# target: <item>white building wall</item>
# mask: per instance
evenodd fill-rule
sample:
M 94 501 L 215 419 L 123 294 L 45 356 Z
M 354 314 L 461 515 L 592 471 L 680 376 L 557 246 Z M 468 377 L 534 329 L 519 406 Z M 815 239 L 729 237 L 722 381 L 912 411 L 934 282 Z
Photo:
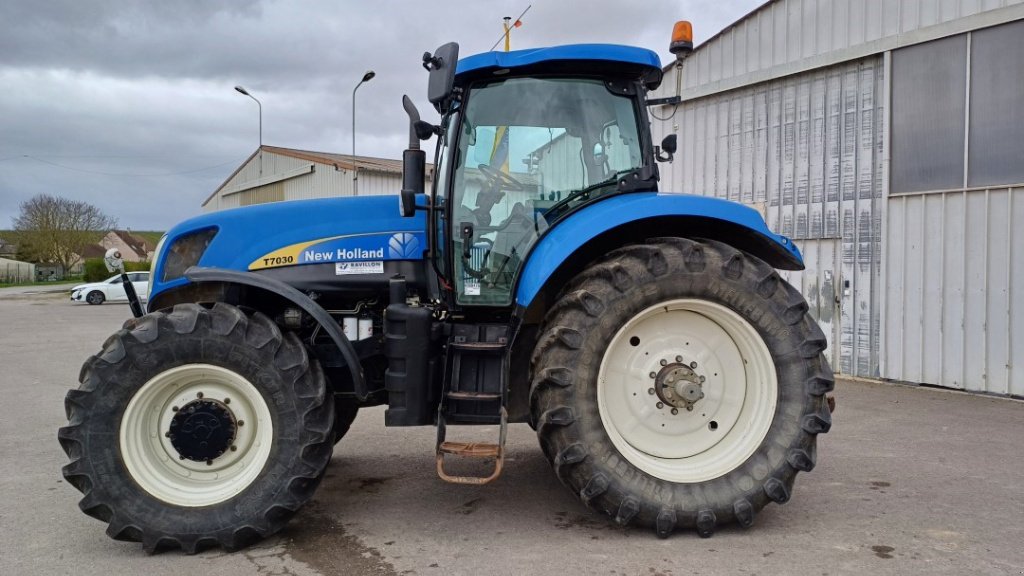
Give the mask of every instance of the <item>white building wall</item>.
M 889 232 L 885 260 L 886 308 L 884 330 L 887 336 L 883 353 L 883 374 L 892 379 L 929 383 L 954 388 L 1024 396 L 1024 198 L 1024 186 L 902 194 L 889 199 L 886 228 Z
M 1024 0 L 777 0 L 767 4 L 701 46 L 684 63 L 681 87 L 683 98 L 692 98 L 880 53 L 903 46 L 1024 17 Z M 676 94 L 676 81 L 673 77 L 661 91 Z
M 1021 150 L 1018 137 L 1006 142 L 1007 129 L 992 141 L 972 123 L 979 110 L 961 102 L 950 114 L 963 114 L 963 181 L 942 189 L 890 193 L 891 171 L 907 169 L 906 159 L 892 160 L 891 113 L 906 126 L 908 117 L 893 109 L 893 82 L 908 82 L 906 75 L 893 79 L 892 58 L 908 53 L 902 48 L 966 34 L 1009 42 L 1024 17 L 1024 4 L 1017 0 L 780 0 L 769 3 L 697 50 L 680 69 L 671 67 L 657 96 L 681 95 L 682 105 L 653 107 L 655 142 L 671 131 L 679 135 L 680 150 L 674 164 L 662 164 L 663 189 L 720 196 L 760 208 L 772 229 L 795 237 L 805 256 L 807 271 L 785 275 L 807 298 L 812 312 L 829 336 L 833 365 L 839 372 L 1003 394 L 1024 395 L 1024 306 L 1024 213 L 1023 182 L 1013 177 L 996 185 L 974 185 L 973 158 L 982 150 Z M 1021 81 L 1023 53 L 1017 48 L 995 52 L 1004 71 L 1002 85 Z M 967 38 L 967 103 L 971 103 L 971 39 Z M 1020 107 L 1006 109 L 1008 126 L 1016 122 Z M 951 117 L 935 113 L 934 121 L 948 125 Z M 1009 23 L 999 35 L 991 27 Z M 1009 93 L 1024 94 L 1023 86 Z
M 662 190 L 720 197 L 754 206 L 763 213 L 770 228 L 794 239 L 807 258 L 808 271 L 782 275 L 803 292 L 830 342 L 830 360 L 837 371 L 862 376 L 879 376 L 879 311 L 878 300 L 881 241 L 880 205 L 883 194 L 882 177 L 883 61 L 878 56 L 685 102 L 675 110 L 675 116 L 654 123 L 655 142 L 671 131 L 678 130 L 680 149 L 673 164 L 661 164 Z
M 333 166 L 294 157 L 265 152 L 262 156 L 262 173 L 260 155 L 254 157 L 217 192 L 203 207 L 204 211 L 212 211 L 242 206 L 243 193 L 262 187 L 282 187 L 284 200 L 293 200 L 348 196 L 353 195 L 352 170 L 338 169 Z M 360 170 L 357 188 L 359 195 L 397 195 L 401 188 L 401 174 Z

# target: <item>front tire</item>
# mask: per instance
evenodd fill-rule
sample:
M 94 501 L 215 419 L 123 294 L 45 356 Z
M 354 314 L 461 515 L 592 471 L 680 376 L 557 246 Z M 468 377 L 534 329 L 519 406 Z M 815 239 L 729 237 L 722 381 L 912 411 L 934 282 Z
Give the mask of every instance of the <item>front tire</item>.
M 360 406 L 354 399 L 339 396 L 335 398 L 335 414 L 332 432 L 333 439 L 333 443 L 336 444 L 347 434 L 358 413 Z
M 97 290 L 93 290 L 87 294 L 86 298 L 86 302 L 91 305 L 98 305 L 102 304 L 105 300 L 105 295 L 101 292 Z
M 710 536 L 718 525 L 732 523 L 750 527 L 756 513 L 770 502 L 788 502 L 796 473 L 815 466 L 817 434 L 828 432 L 832 420 L 824 398 L 834 385 L 832 373 L 822 353 L 826 343 L 802 296 L 761 260 L 717 242 L 667 238 L 616 250 L 572 281 L 548 314 L 532 360 L 531 412 L 542 448 L 560 479 L 588 505 L 619 522 L 649 527 L 665 538 L 677 527 L 695 527 L 701 536 Z
M 294 334 L 283 334 L 271 320 L 257 312 L 249 313 L 219 302 L 210 309 L 189 303 L 144 316 L 108 339 L 101 353 L 86 361 L 80 375 L 81 387 L 68 393 L 65 404 L 70 424 L 59 431 L 59 441 L 72 461 L 63 468 L 64 478 L 84 494 L 79 507 L 87 514 L 108 523 L 107 535 L 120 540 L 141 541 L 146 552 L 179 546 L 188 554 L 216 544 L 233 551 L 280 530 L 301 506 L 311 498 L 330 459 L 334 405 L 327 393 L 324 375 Z

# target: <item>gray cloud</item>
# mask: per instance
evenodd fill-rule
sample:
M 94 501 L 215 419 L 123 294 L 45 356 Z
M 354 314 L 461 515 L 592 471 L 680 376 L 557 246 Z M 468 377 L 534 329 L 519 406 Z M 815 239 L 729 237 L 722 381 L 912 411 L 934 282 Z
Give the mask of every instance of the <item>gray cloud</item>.
M 351 93 L 365 70 L 374 69 L 378 76 L 358 90 L 358 153 L 399 158 L 407 130 L 399 99 L 407 92 L 424 112 L 430 109 L 424 98 L 426 76 L 419 64 L 419 55 L 451 39 L 460 42 L 463 56 L 487 50 L 501 36 L 501 16 L 517 16 L 530 0 L 491 2 L 463 0 L 451 2 L 333 2 L 326 0 L 244 2 L 167 0 L 145 2 L 8 0 L 0 5 L 0 228 L 8 226 L 21 201 L 43 192 L 89 200 L 134 229 L 164 229 L 199 211 L 199 204 L 257 147 L 257 111 L 255 103 L 231 90 L 240 83 L 263 102 L 264 144 L 347 153 L 351 146 Z M 513 49 L 576 42 L 608 42 L 649 47 L 667 59 L 668 37 L 675 19 L 693 19 L 699 42 L 760 4 L 759 0 L 729 2 L 653 0 L 641 2 L 535 0 L 521 27 L 513 33 Z

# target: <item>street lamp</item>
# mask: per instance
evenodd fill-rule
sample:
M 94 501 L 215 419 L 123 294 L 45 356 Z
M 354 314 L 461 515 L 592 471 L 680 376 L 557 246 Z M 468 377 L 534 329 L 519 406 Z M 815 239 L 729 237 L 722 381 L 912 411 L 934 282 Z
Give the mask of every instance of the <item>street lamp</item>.
M 356 145 L 355 118 L 356 111 L 355 102 L 356 92 L 360 86 L 375 77 L 375 72 L 370 70 L 365 73 L 360 81 L 354 88 L 352 98 L 352 156 L 353 178 L 353 195 L 358 195 L 357 191 L 358 169 L 357 165 L 355 143 Z
M 262 144 L 262 109 L 261 102 L 253 96 L 243 87 L 239 85 L 234 87 L 236 91 L 254 100 L 258 104 L 259 118 L 259 174 L 262 178 L 262 159 L 263 155 Z

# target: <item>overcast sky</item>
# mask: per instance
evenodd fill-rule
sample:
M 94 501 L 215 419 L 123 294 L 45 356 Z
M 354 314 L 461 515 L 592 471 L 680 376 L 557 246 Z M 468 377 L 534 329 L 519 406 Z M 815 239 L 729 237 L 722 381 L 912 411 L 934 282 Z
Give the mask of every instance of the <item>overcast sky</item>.
M 258 146 L 257 104 L 232 89 L 240 83 L 263 102 L 263 144 L 338 153 L 351 152 L 351 91 L 367 69 L 374 69 L 377 77 L 359 89 L 357 99 L 357 153 L 399 159 L 407 136 L 407 122 L 400 103 L 403 92 L 410 95 L 428 120 L 435 120 L 425 98 L 427 76 L 420 64 L 421 54 L 451 40 L 460 43 L 462 56 L 487 51 L 501 35 L 502 16 L 517 16 L 531 1 L 376 1 L 104 0 L 3 0 L 0 4 L 0 229 L 10 227 L 21 202 L 41 192 L 86 200 L 118 219 L 120 226 L 140 230 L 163 230 L 200 211 L 200 203 Z M 512 36 L 512 49 L 582 42 L 630 44 L 654 49 L 666 63 L 672 58 L 667 49 L 674 21 L 691 19 L 699 43 L 761 4 L 763 0 L 698 0 L 588 1 L 532 0 L 532 7 Z

